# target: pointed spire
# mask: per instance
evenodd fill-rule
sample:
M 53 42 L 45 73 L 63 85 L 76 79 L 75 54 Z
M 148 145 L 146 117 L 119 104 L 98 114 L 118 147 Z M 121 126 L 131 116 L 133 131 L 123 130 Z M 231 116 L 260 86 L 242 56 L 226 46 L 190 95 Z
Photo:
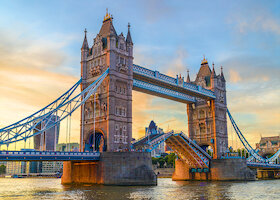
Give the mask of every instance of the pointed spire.
M 223 67 L 221 65 L 221 78 L 224 82 L 225 80 L 223 72 Z
M 212 66 L 212 71 L 211 76 L 216 77 L 216 75 L 214 67 L 214 61 L 212 64 L 213 68 Z
M 133 44 L 130 32 L 130 23 L 128 23 L 128 31 L 126 39 L 127 44 Z
M 82 47 L 82 49 L 87 49 L 88 50 L 89 49 L 87 39 L 86 33 L 87 35 L 87 31 L 85 28 L 85 32 L 84 30 L 85 34 L 84 39 Z
M 187 78 L 186 82 L 190 83 L 190 81 L 189 70 L 187 70 Z

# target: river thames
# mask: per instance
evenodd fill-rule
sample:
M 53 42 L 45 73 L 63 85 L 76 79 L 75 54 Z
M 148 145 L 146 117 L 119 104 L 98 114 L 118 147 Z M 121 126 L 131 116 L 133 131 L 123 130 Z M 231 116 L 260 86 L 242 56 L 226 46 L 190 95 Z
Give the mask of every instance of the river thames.
M 64 186 L 60 184 L 60 179 L 46 179 L 24 178 L 20 179 L 10 178 L 0 178 L 0 199 L 6 200 L 55 199 L 84 199 L 88 200 L 93 199 L 115 200 L 132 199 L 156 199 L 160 200 L 165 199 L 171 200 L 172 199 L 197 199 L 201 200 L 208 199 L 241 199 L 239 200 L 260 199 L 262 200 L 267 199 L 280 199 L 280 180 L 268 180 L 245 182 L 201 182 L 173 181 L 169 178 L 159 178 L 157 186 L 144 187 L 134 186 L 127 187 L 123 186 L 104 186 L 100 185 L 68 186 Z

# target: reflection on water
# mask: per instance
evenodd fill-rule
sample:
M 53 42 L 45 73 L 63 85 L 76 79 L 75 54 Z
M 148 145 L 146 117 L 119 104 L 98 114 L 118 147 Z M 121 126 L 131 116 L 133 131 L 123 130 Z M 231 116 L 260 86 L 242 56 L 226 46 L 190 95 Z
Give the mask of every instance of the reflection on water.
M 32 199 L 84 199 L 88 200 L 93 199 L 103 199 L 108 200 L 121 199 L 169 199 L 167 200 L 176 199 L 197 199 L 201 200 L 208 199 L 242 199 L 280 199 L 280 180 L 245 182 L 206 182 L 172 181 L 170 178 L 158 179 L 158 186 L 149 186 L 145 187 L 133 186 L 128 187 L 122 186 L 82 185 L 84 186 L 64 186 L 60 184 L 60 179 L 33 179 L 24 178 L 22 179 L 0 178 L 0 199 L 8 200 L 13 199 L 27 200 Z

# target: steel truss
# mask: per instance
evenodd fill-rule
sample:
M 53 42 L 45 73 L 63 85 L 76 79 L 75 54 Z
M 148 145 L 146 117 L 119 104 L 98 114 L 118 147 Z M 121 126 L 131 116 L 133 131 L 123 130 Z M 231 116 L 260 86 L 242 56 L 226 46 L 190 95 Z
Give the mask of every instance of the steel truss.
M 24 140 L 25 141 L 29 138 L 38 135 L 51 128 L 58 125 L 62 120 L 69 116 L 82 105 L 89 99 L 91 95 L 95 93 L 97 89 L 108 74 L 109 72 L 109 67 L 103 74 L 99 76 L 97 80 L 96 80 L 85 89 L 77 95 L 73 95 L 82 81 L 81 79 L 65 93 L 53 102 L 47 106 L 31 115 L 15 123 L 4 128 L 0 129 L 0 145 L 8 145 L 12 143 Z

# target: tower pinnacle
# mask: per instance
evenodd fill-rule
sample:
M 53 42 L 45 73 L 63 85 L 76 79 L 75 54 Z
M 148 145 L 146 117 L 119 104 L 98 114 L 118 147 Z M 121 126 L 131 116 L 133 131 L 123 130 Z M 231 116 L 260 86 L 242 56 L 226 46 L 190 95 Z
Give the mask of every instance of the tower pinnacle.
M 214 61 L 212 64 L 212 71 L 211 76 L 216 77 L 216 75 L 214 65 Z
M 188 82 L 190 82 L 189 69 L 187 71 L 187 78 L 186 82 L 190 83 Z
M 129 44 L 133 44 L 130 32 L 130 26 L 131 28 L 130 23 L 128 23 L 128 31 L 126 39 L 126 42 Z
M 223 72 L 223 67 L 221 65 L 221 78 L 224 82 L 225 80 Z
M 85 28 L 84 32 L 85 32 L 84 40 L 82 45 L 82 49 L 89 49 L 88 46 L 87 38 L 86 33 L 87 35 L 87 31 Z

